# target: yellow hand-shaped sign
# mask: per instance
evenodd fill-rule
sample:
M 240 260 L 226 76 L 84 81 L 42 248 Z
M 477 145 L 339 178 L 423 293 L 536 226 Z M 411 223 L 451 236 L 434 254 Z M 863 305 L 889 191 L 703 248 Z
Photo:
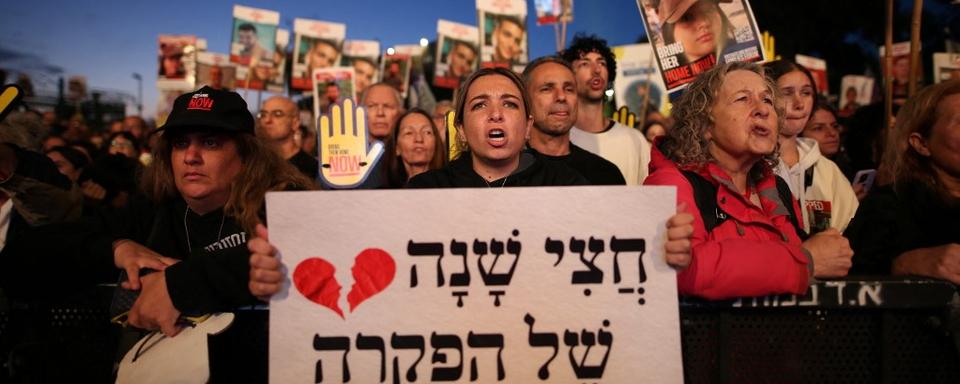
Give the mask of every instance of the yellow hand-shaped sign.
M 457 129 L 454 124 L 455 116 L 455 111 L 450 110 L 445 114 L 445 127 L 447 136 L 448 152 L 448 160 L 455 160 L 459 155 L 461 148 Z
M 623 125 L 630 127 L 634 127 L 636 123 L 636 115 L 630 111 L 626 106 L 621 106 L 617 111 L 613 113 L 612 119 Z
M 318 125 L 318 145 L 321 167 L 320 175 L 321 179 L 326 185 L 336 188 L 351 188 L 356 187 L 363 183 L 370 174 L 383 153 L 383 144 L 375 139 L 372 143 L 368 143 L 368 129 L 365 117 L 365 110 L 361 107 L 355 107 L 351 99 L 346 99 L 340 104 L 336 104 L 331 107 L 330 114 L 321 116 Z
M 775 37 L 765 30 L 762 34 L 761 39 L 764 55 L 764 61 L 769 62 L 781 59 L 781 56 L 776 54 L 775 47 Z
M 6 85 L 0 93 L 0 122 L 5 117 L 8 112 L 12 110 L 11 108 L 14 104 L 22 95 L 22 93 L 18 87 L 14 85 Z

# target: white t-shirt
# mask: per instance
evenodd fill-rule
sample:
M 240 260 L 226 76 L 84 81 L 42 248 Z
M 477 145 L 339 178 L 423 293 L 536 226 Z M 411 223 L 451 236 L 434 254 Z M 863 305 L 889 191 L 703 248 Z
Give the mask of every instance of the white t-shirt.
M 572 143 L 613 163 L 619 168 L 626 181 L 627 185 L 641 185 L 648 174 L 651 147 L 640 131 L 618 123 L 614 121 L 611 127 L 601 133 L 592 133 L 573 127 L 570 132 L 570 139 Z

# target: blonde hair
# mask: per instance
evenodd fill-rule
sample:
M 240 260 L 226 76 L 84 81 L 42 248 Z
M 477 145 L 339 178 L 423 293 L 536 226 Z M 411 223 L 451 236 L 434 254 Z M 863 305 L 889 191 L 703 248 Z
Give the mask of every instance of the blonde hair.
M 729 62 L 717 66 L 699 75 L 687 88 L 674 105 L 672 115 L 676 120 L 675 126 L 668 130 L 660 148 L 664 155 L 680 166 L 691 166 L 698 167 L 714 160 L 708 149 L 709 141 L 706 137 L 706 133 L 714 124 L 712 113 L 720 89 L 728 73 L 739 70 L 746 70 L 760 75 L 766 87 L 773 94 L 778 127 L 783 125 L 783 108 L 780 104 L 780 93 L 776 85 L 766 77 L 764 68 L 757 64 L 744 62 Z M 772 153 L 762 156 L 766 164 L 770 166 L 777 163 L 779 146 Z

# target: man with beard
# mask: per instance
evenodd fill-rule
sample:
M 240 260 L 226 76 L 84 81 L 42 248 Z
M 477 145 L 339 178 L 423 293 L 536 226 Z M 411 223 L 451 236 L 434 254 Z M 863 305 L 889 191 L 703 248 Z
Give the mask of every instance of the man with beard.
M 616 63 L 615 58 L 606 41 L 595 36 L 576 35 L 569 49 L 563 52 L 562 57 L 572 64 L 576 75 L 579 109 L 575 127 L 570 132 L 570 140 L 575 144 L 614 163 L 620 170 L 629 185 L 641 185 L 648 172 L 648 166 L 650 159 L 650 145 L 639 130 L 620 124 L 603 116 L 605 93 L 609 84 L 615 79 Z
M 562 163 L 578 172 L 594 185 L 622 185 L 627 184 L 619 169 L 612 163 L 571 143 L 569 133 L 578 117 L 578 101 L 576 80 L 573 69 L 569 63 L 557 57 L 547 55 L 532 62 L 525 69 L 522 76 L 531 105 L 531 114 L 535 122 L 527 144 L 531 151 L 538 152 L 545 159 Z

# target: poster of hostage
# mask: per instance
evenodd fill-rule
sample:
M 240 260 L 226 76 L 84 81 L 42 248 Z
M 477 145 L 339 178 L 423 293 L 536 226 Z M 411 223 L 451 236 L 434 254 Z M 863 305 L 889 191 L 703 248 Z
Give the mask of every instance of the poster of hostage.
M 481 67 L 503 67 L 510 68 L 520 73 L 528 61 L 527 46 L 527 2 L 523 0 L 476 0 L 479 32 L 482 38 L 481 55 Z
M 316 68 L 331 68 L 339 65 L 341 60 L 341 51 L 346 32 L 346 24 L 296 18 L 294 24 L 295 44 L 294 42 L 291 82 L 292 87 L 296 89 L 309 90 L 312 84 L 311 76 Z
M 699 74 L 721 63 L 733 61 L 761 61 L 764 56 L 758 28 L 751 9 L 747 0 L 636 0 L 647 35 L 654 46 L 660 73 L 669 93 L 682 88 Z
M 236 67 L 238 80 L 236 83 L 237 88 L 245 88 L 253 90 L 265 90 L 270 92 L 279 93 L 284 91 L 286 78 L 284 70 L 286 65 L 286 49 L 288 45 L 290 36 L 289 31 L 284 29 L 278 29 L 276 35 L 276 40 L 272 57 L 270 62 L 263 62 L 254 66 L 240 66 Z
M 160 35 L 158 39 L 158 65 L 157 88 L 163 90 L 180 90 L 193 88 L 195 82 L 195 71 L 197 47 L 197 37 L 192 35 Z
M 275 51 L 276 37 L 279 21 L 279 12 L 236 5 L 233 9 L 233 17 L 230 56 L 230 61 L 242 66 L 254 66 L 273 63 L 273 55 Z
M 479 60 L 479 31 L 477 27 L 440 19 L 437 25 L 437 44 L 434 85 L 441 88 L 455 89 L 459 86 L 460 81 L 476 70 Z
M 313 108 L 314 116 L 318 117 L 322 114 L 329 114 L 330 108 L 333 104 L 340 103 L 347 98 L 356 99 L 355 86 L 355 72 L 353 67 L 334 67 L 332 68 L 319 68 L 315 69 L 312 75 L 313 83 Z
M 679 383 L 683 381 L 675 271 L 664 262 L 665 222 L 675 209 L 675 189 L 666 187 L 598 187 L 432 190 L 283 192 L 266 195 L 270 237 L 286 270 L 286 282 L 270 302 L 269 373 L 270 383 L 409 382 L 532 382 Z M 469 218 L 451 216 L 450 212 L 479 212 Z M 426 205 L 407 204 L 413 200 L 432 202 Z

